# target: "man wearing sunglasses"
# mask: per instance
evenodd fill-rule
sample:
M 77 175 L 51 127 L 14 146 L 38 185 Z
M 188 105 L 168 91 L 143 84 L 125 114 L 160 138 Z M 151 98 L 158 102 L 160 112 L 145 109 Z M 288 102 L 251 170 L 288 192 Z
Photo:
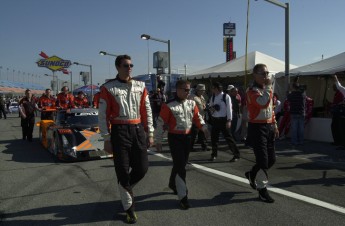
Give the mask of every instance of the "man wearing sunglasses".
M 104 149 L 108 152 L 113 152 L 115 169 L 117 177 L 120 195 L 123 207 L 126 212 L 127 217 L 126 219 L 127 223 L 136 223 L 137 217 L 134 211 L 133 190 L 134 185 L 140 181 L 146 174 L 148 167 L 148 163 L 147 148 L 153 144 L 153 126 L 152 113 L 148 93 L 144 82 L 133 80 L 131 76 L 132 68 L 131 57 L 127 55 L 119 55 L 114 62 L 118 73 L 115 79 L 110 80 L 101 86 L 99 105 L 99 123 L 100 131 L 104 139 Z
M 194 100 L 187 99 L 190 91 L 190 82 L 185 80 L 179 80 L 176 84 L 176 97 L 167 104 L 163 103 L 160 114 L 157 121 L 157 125 L 155 137 L 156 148 L 157 152 L 162 152 L 162 147 L 161 143 L 164 131 L 167 127 L 168 133 L 168 141 L 169 147 L 173 161 L 173 166 L 169 181 L 169 186 L 178 197 L 180 207 L 183 209 L 187 209 L 190 207 L 187 195 L 188 192 L 186 184 L 186 167 L 191 149 L 191 131 L 193 122 L 199 129 L 202 129 L 206 137 L 208 137 L 208 130 L 202 117 L 199 113 L 199 110 Z
M 245 173 L 246 178 L 248 179 L 252 188 L 258 190 L 260 200 L 269 203 L 273 203 L 274 199 L 269 194 L 266 187 L 268 182 L 268 169 L 272 167 L 276 160 L 275 153 L 275 138 L 279 138 L 279 133 L 276 122 L 273 107 L 273 102 L 272 79 L 269 75 L 266 64 L 256 64 L 253 69 L 254 83 L 247 91 L 247 102 L 249 122 L 248 123 L 248 137 L 255 154 L 256 159 L 256 163 L 251 170 Z

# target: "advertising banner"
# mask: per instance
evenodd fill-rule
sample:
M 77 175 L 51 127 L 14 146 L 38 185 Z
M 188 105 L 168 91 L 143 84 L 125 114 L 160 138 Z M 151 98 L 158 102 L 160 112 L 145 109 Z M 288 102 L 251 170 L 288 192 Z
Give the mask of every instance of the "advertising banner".
M 65 74 L 69 74 L 69 72 L 65 69 L 67 68 L 72 64 L 70 60 L 64 60 L 61 58 L 54 55 L 55 56 L 50 57 L 42 51 L 41 50 L 40 56 L 44 58 L 36 62 L 39 67 L 45 67 L 51 70 L 52 71 L 61 71 Z

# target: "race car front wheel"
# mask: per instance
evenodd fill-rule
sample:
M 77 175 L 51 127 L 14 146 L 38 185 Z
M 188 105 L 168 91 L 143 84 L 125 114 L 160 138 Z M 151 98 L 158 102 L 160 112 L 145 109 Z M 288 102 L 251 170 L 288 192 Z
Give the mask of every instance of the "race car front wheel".
M 59 139 L 57 134 L 55 132 L 53 136 L 49 141 L 48 148 L 49 146 L 49 151 L 56 156 L 58 155 L 59 149 Z

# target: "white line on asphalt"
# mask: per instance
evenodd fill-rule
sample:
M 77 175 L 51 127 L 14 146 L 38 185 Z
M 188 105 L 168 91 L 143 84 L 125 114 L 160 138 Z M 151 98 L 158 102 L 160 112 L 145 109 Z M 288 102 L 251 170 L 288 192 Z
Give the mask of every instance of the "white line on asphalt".
M 292 198 L 311 204 L 318 206 L 335 211 L 341 213 L 345 214 L 345 208 L 341 206 L 336 205 L 322 201 L 309 197 L 292 192 L 278 188 L 273 187 L 271 186 L 267 186 L 268 190 L 272 191 L 272 192 Z M 244 183 L 249 184 L 249 181 L 247 179 L 234 175 L 210 168 L 197 164 L 192 163 L 191 165 L 196 168 L 200 170 L 201 170 L 231 179 L 240 182 Z M 162 154 L 156 153 L 155 151 L 149 150 L 147 151 L 151 154 L 165 159 L 172 160 L 172 159 Z
M 276 154 L 280 154 L 295 153 L 302 153 L 302 151 L 296 150 L 286 150 L 282 151 L 275 151 Z

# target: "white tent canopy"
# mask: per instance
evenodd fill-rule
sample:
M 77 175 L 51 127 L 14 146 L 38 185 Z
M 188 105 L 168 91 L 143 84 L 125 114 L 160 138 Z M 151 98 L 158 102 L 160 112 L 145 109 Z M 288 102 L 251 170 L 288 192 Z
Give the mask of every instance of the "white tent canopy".
M 314 107 L 324 107 L 324 100 L 332 101 L 334 94 L 333 88 L 332 87 L 334 83 L 333 78 L 329 75 L 333 75 L 336 73 L 344 74 L 345 70 L 345 52 L 334 56 L 311 64 L 306 65 L 290 70 L 290 77 L 300 76 L 299 83 L 307 86 L 306 94 L 311 97 L 314 101 Z M 285 73 L 284 72 L 280 72 L 276 74 L 275 91 L 281 97 L 285 96 L 286 92 L 286 81 L 284 77 Z M 344 79 L 342 75 L 339 79 L 343 85 L 344 83 Z
M 240 57 L 231 61 L 214 66 L 197 72 L 192 73 L 186 76 L 190 79 L 198 79 L 214 77 L 230 77 L 245 76 L 245 56 Z M 267 65 L 269 71 L 273 74 L 285 70 L 285 62 L 272 57 L 257 51 L 255 51 L 248 54 L 247 58 L 248 60 L 247 65 L 247 70 L 251 73 L 253 67 L 258 63 L 262 63 Z M 290 64 L 290 68 L 296 68 L 296 66 Z
M 334 56 L 314 63 L 306 65 L 290 70 L 290 76 L 306 76 L 310 75 L 314 76 L 327 75 L 332 75 L 336 73 L 337 72 L 344 72 L 345 70 L 345 52 L 342 53 Z M 284 71 L 276 74 L 276 77 L 280 77 L 285 75 Z

